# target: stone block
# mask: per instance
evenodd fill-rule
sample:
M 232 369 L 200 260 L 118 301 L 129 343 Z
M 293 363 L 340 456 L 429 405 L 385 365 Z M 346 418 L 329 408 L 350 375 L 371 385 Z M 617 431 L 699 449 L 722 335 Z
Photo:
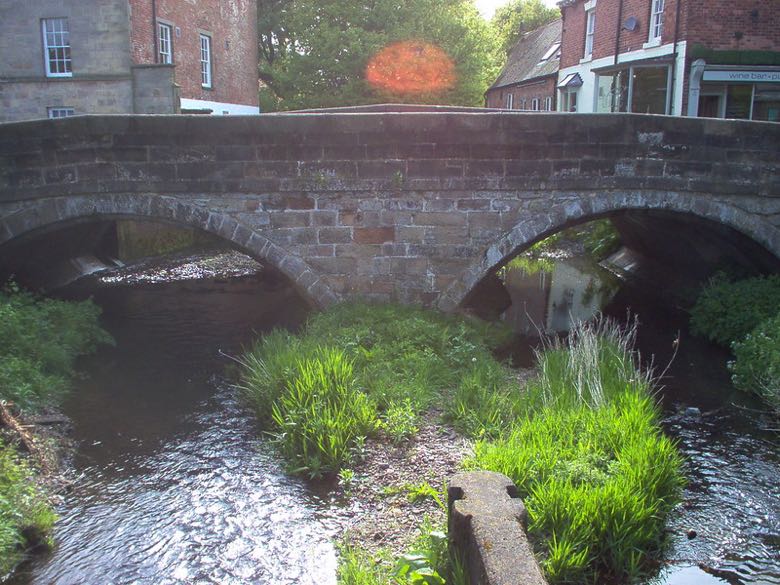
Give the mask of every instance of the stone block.
M 354 228 L 353 238 L 356 243 L 363 244 L 382 244 L 395 241 L 395 228 L 391 227 L 377 227 L 375 228 Z
M 547 585 L 535 558 L 526 534 L 527 513 L 514 485 L 509 478 L 495 472 L 479 471 L 458 474 L 451 479 L 448 489 L 448 512 L 449 542 L 452 551 L 464 561 L 471 585 Z

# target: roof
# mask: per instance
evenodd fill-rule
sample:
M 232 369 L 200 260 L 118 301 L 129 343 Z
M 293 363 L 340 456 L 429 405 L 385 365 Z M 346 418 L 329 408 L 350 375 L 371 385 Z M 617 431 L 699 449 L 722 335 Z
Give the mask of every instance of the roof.
M 506 65 L 499 76 L 490 89 L 492 89 L 514 85 L 555 74 L 559 71 L 562 20 L 559 18 L 530 32 L 523 34 L 511 50 Z M 558 43 L 558 49 L 545 60 L 552 47 Z

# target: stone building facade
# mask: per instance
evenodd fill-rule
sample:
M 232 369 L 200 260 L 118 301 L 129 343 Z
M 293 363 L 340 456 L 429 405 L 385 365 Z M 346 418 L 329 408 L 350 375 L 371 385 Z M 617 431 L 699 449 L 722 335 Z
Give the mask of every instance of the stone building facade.
M 189 112 L 221 114 L 251 114 L 259 112 L 257 90 L 256 2 L 249 0 L 203 0 L 196 3 L 186 0 L 3 0 L 0 4 L 0 122 L 84 114 L 165 113 Z
M 563 20 L 560 68 L 558 83 L 559 111 L 569 111 L 568 105 L 575 101 L 579 112 L 630 112 L 780 121 L 780 11 L 780 3 L 775 0 L 562 0 L 560 4 Z

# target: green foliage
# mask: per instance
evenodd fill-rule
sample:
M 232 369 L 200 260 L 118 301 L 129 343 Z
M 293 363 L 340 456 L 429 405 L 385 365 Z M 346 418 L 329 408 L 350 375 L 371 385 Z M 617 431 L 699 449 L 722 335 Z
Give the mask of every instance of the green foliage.
M 523 394 L 517 384 L 510 380 L 507 367 L 492 359 L 484 359 L 475 363 L 473 368 L 464 373 L 452 397 L 445 404 L 445 417 L 456 428 L 470 437 L 496 437 L 513 423 L 522 411 Z
M 24 548 L 41 540 L 54 524 L 55 516 L 44 497 L 34 483 L 31 471 L 27 465 L 21 461 L 10 446 L 3 446 L 0 441 L 0 576 L 8 573 L 21 558 Z
M 72 375 L 76 357 L 93 352 L 100 343 L 112 343 L 111 337 L 98 325 L 100 309 L 90 301 L 76 303 L 50 299 L 41 299 L 10 285 L 0 293 L 0 399 L 14 402 L 23 409 L 35 409 L 57 401 L 68 388 L 68 379 Z
M 464 568 L 459 559 L 451 559 L 448 552 L 447 537 L 443 526 L 435 526 L 426 516 L 419 527 L 420 533 L 410 547 L 410 551 L 398 558 L 391 570 L 388 565 L 389 555 L 385 552 L 380 553 L 376 559 L 368 556 L 366 552 L 347 545 L 341 546 L 338 573 L 338 585 L 443 585 L 448 582 L 454 585 L 465 585 L 467 582 Z
M 330 472 L 337 472 L 342 463 L 349 460 L 349 453 L 357 437 L 367 435 L 373 431 L 377 423 L 375 405 L 355 385 L 352 363 L 345 356 L 341 350 L 322 350 L 315 358 L 299 360 L 294 376 L 287 380 L 285 391 L 272 406 L 272 417 L 279 431 L 275 436 L 281 451 L 294 468 L 294 472 L 305 472 L 314 477 Z
M 401 443 L 415 435 L 419 429 L 416 424 L 418 418 L 411 401 L 408 399 L 401 403 L 391 403 L 382 417 L 382 428 L 395 444 Z
M 261 54 L 260 77 L 265 86 L 260 92 L 261 110 L 268 111 L 367 104 L 386 101 L 462 105 L 482 105 L 484 92 L 497 74 L 499 53 L 493 32 L 470 0 L 372 0 L 368 2 L 350 2 L 342 0 L 261 0 L 258 9 Z M 371 86 L 365 78 L 368 61 L 384 48 L 400 40 L 430 43 L 443 50 L 453 62 L 455 69 L 455 84 L 449 89 L 412 95 L 387 92 Z
M 342 463 L 354 459 L 361 437 L 380 427 L 395 441 L 402 441 L 416 433 L 419 414 L 444 394 L 464 384 L 473 389 L 488 371 L 493 380 L 508 376 L 508 371 L 494 361 L 490 349 L 506 342 L 511 333 L 506 327 L 410 307 L 390 305 L 344 304 L 314 316 L 300 336 L 278 331 L 262 338 L 242 358 L 243 368 L 240 386 L 245 397 L 265 424 L 275 426 L 282 450 L 296 469 L 310 473 L 336 472 Z M 352 383 L 333 383 L 344 371 L 334 378 L 328 368 L 335 367 L 349 369 Z M 326 440 L 328 428 L 336 434 Z M 467 400 L 468 388 L 459 392 Z M 342 401 L 350 401 L 348 408 Z
M 539 355 L 540 377 L 528 385 L 524 414 L 498 440 L 477 442 L 471 466 L 498 471 L 512 477 L 529 512 L 529 532 L 538 544 L 547 576 L 553 582 L 597 582 L 601 577 L 625 583 L 635 578 L 662 547 L 664 518 L 679 499 L 682 485 L 681 458 L 674 444 L 661 433 L 657 408 L 650 396 L 650 379 L 636 368 L 630 351 L 631 335 L 622 335 L 614 325 L 583 325 L 571 333 L 568 348 L 557 342 Z
M 732 381 L 737 388 L 757 394 L 765 400 L 776 410 L 780 411 L 780 314 L 770 319 L 763 321 L 750 333 L 743 340 L 734 342 L 731 347 L 736 359 L 729 363 L 729 368 L 732 373 Z
M 585 250 L 592 259 L 596 261 L 601 261 L 619 248 L 621 241 L 619 234 L 612 223 L 608 218 L 592 221 L 567 231 L 572 232 L 568 237 L 575 239 L 582 239 Z
M 503 52 L 508 53 L 521 36 L 525 33 L 531 31 L 560 17 L 560 10 L 555 8 L 548 8 L 542 0 L 513 0 L 497 9 L 491 23 L 498 37 Z
M 717 274 L 703 289 L 691 311 L 691 329 L 693 333 L 727 347 L 733 342 L 742 339 L 761 322 L 775 316 L 780 308 L 780 275 L 763 276 L 731 282 L 722 274 Z

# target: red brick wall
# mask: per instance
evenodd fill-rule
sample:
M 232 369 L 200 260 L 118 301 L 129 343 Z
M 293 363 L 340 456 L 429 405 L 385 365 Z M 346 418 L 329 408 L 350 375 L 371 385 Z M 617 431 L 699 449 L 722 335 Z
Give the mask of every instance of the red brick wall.
M 585 40 L 585 28 L 586 24 L 584 6 L 584 1 L 581 0 L 570 6 L 566 6 L 561 8 L 563 22 L 562 27 L 562 39 L 560 65 L 561 69 L 577 65 L 583 56 Z
M 619 52 L 623 53 L 642 49 L 643 44 L 648 43 L 650 19 L 651 0 L 623 0 L 622 14 L 620 14 L 620 0 L 598 0 L 596 7 L 596 17 L 593 60 L 614 55 L 619 33 Z M 561 63 L 562 68 L 577 65 L 584 55 L 586 20 L 584 6 L 585 0 L 579 0 L 573 5 L 562 8 L 564 18 Z M 674 42 L 677 7 L 677 2 L 683 2 L 681 9 L 681 17 L 685 15 L 685 0 L 666 0 L 664 11 L 665 18 L 662 44 Z M 636 30 L 628 31 L 621 26 L 630 17 L 636 18 L 638 23 Z M 684 18 L 681 18 L 681 27 L 679 33 L 680 39 L 684 38 Z M 706 3 L 710 0 L 698 0 Z
M 552 97 L 552 112 L 556 109 L 556 77 L 550 77 L 540 81 L 531 83 L 525 85 L 491 90 L 487 93 L 486 106 L 490 108 L 506 108 L 506 96 L 510 93 L 514 95 L 513 102 L 513 109 L 520 110 L 522 106 L 522 100 L 526 99 L 526 109 L 530 111 L 533 98 L 538 98 L 540 101 L 540 111 L 544 110 L 544 100 L 548 97 Z
M 712 49 L 759 50 L 780 51 L 780 0 L 687 0 L 690 26 L 688 41 L 693 44 L 700 44 Z
M 156 0 L 156 17 L 174 26 L 173 41 L 173 60 L 176 67 L 176 81 L 181 87 L 181 97 L 185 98 L 253 105 L 258 105 L 257 64 L 258 60 L 257 37 L 257 3 L 252 0 L 199 0 L 195 3 L 188 0 Z M 155 63 L 154 46 L 154 27 L 152 17 L 152 0 L 129 0 L 131 7 L 131 40 L 134 64 Z M 200 58 L 200 32 L 210 33 L 212 40 L 212 89 L 203 89 L 201 83 Z M 180 36 L 175 33 L 176 28 L 180 29 Z

